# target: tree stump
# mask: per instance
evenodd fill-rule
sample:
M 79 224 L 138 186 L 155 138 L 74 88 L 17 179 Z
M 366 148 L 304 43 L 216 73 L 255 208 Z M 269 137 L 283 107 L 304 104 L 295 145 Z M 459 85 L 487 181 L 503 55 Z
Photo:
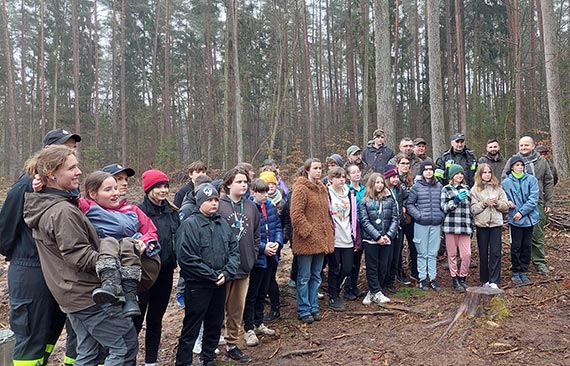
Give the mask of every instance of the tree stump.
M 501 289 L 497 289 L 477 287 L 469 287 L 466 291 L 465 297 L 462 303 L 457 310 L 455 315 L 446 330 L 439 339 L 438 343 L 447 335 L 460 318 L 465 317 L 471 319 L 500 320 L 509 315 L 510 315 L 504 297 L 505 292 Z

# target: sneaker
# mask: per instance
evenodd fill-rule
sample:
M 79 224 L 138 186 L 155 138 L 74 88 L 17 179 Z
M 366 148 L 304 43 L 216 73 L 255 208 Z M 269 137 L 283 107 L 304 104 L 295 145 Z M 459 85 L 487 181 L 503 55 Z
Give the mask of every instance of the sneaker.
M 314 321 L 315 320 L 312 315 L 309 315 L 305 316 L 298 319 L 304 323 L 308 324 L 312 324 Z
M 320 300 L 324 299 L 325 296 L 324 293 L 318 292 L 318 299 Z
M 236 346 L 226 350 L 226 356 L 231 359 L 238 362 L 249 362 L 252 360 L 251 357 L 247 356 Z
M 329 308 L 330 308 L 335 311 L 345 311 L 346 309 L 346 305 L 344 301 L 339 297 L 338 296 L 335 298 L 331 297 L 329 301 Z
M 385 290 L 387 290 L 385 291 L 389 293 L 396 294 L 397 292 L 397 290 L 395 286 L 394 285 L 390 285 L 388 286 L 387 286 Z
M 477 263 L 473 260 L 471 260 L 469 266 L 469 268 L 477 268 Z
M 546 265 L 536 265 L 535 268 L 536 272 L 540 274 L 546 275 L 550 274 L 550 270 L 548 269 Z
M 422 290 L 424 291 L 428 291 L 429 289 L 429 285 L 427 281 L 428 280 L 422 279 L 424 280 L 420 280 L 419 283 L 418 287 Z
M 489 284 L 489 288 L 495 289 L 499 289 L 498 285 L 494 283 L 489 283 L 488 286 Z
M 176 303 L 179 308 L 184 309 L 185 307 L 185 303 L 184 294 L 182 293 L 177 293 L 176 296 Z
M 295 280 L 289 279 L 288 284 L 289 287 L 294 288 L 296 287 L 296 282 Z
M 357 299 L 357 297 L 353 292 L 352 290 L 347 288 L 347 289 L 344 290 L 343 296 L 346 300 L 353 301 Z
M 259 340 L 256 335 L 256 333 L 252 328 L 245 333 L 244 337 L 246 345 L 251 347 L 256 346 L 259 344 Z
M 254 327 L 254 330 L 255 334 L 260 335 L 269 335 L 271 336 L 276 334 L 275 330 L 269 328 L 262 323 L 260 326 Z
M 280 312 L 277 308 L 277 310 L 270 310 L 270 312 L 264 317 L 263 321 L 269 323 L 271 323 L 277 321 L 279 318 L 280 320 Z
M 312 316 L 315 322 L 316 321 L 320 321 L 322 320 L 322 316 L 320 312 L 315 312 L 317 313 L 312 314 Z
M 441 288 L 437 280 L 431 280 L 429 284 L 431 288 L 437 292 L 438 292 L 442 289 Z
M 380 291 L 373 295 L 372 300 L 374 302 L 378 304 L 381 304 L 386 303 L 392 301 L 387 297 Z
M 406 273 L 402 273 L 400 280 L 404 285 L 410 285 L 411 283 L 411 278 Z
M 515 272 L 514 272 L 511 279 L 515 285 L 520 286 L 524 283 L 523 282 L 521 278 L 519 273 Z
M 227 343 L 223 335 L 220 335 L 220 336 L 219 340 L 218 345 L 226 345 Z
M 372 302 L 372 293 L 369 291 L 368 291 L 364 298 L 362 302 L 363 305 L 370 305 Z
M 487 282 L 481 286 L 483 287 L 481 288 L 491 288 L 491 284 L 488 282 Z
M 202 342 L 200 341 L 196 341 L 193 348 L 193 353 L 196 354 L 200 354 L 202 351 Z
M 519 274 L 519 276 L 523 284 L 524 285 L 528 285 L 532 283 L 530 279 L 527 277 L 526 273 L 523 272 Z

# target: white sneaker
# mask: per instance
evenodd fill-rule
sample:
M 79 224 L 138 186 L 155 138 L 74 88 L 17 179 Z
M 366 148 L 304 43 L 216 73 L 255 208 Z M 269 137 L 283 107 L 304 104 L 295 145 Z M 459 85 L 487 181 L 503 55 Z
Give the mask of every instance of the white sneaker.
M 489 288 L 496 289 L 498 289 L 499 288 L 497 284 L 493 283 L 489 283 Z
M 372 293 L 369 291 L 368 291 L 362 302 L 363 305 L 370 305 L 372 302 Z
M 256 335 L 275 335 L 275 330 L 269 328 L 262 323 L 259 327 L 254 327 L 254 331 Z
M 318 298 L 319 300 L 324 299 L 325 296 L 324 293 L 320 293 L 319 291 L 318 296 Z
M 388 297 L 387 297 L 380 291 L 373 295 L 372 300 L 374 302 L 378 304 L 387 303 L 391 301 Z
M 217 348 L 214 350 L 215 354 L 216 355 L 220 354 L 220 350 Z
M 194 345 L 193 349 L 193 353 L 196 354 L 200 354 L 202 351 L 202 344 L 201 340 L 197 340 Z
M 245 333 L 244 337 L 246 344 L 246 345 L 251 347 L 256 346 L 259 344 L 259 340 L 256 335 L 254 330 L 252 329 Z
M 223 335 L 220 335 L 220 336 L 219 340 L 218 345 L 226 345 L 227 343 Z

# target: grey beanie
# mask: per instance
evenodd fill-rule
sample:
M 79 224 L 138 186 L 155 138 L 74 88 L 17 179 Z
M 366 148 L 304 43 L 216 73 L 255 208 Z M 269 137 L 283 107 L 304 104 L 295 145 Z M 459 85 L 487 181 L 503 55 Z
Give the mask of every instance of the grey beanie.
M 205 183 L 200 185 L 197 189 L 195 193 L 196 207 L 200 207 L 204 202 L 212 198 L 214 198 L 219 199 L 219 195 L 217 190 L 216 189 L 212 184 L 208 183 Z

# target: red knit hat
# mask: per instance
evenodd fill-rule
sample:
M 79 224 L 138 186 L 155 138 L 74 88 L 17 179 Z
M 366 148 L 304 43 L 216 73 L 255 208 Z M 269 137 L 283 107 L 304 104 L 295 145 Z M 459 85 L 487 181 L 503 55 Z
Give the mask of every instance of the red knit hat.
M 144 192 L 147 194 L 154 188 L 158 185 L 164 183 L 169 183 L 169 179 L 167 175 L 163 172 L 159 170 L 146 170 L 142 175 L 142 183 Z

